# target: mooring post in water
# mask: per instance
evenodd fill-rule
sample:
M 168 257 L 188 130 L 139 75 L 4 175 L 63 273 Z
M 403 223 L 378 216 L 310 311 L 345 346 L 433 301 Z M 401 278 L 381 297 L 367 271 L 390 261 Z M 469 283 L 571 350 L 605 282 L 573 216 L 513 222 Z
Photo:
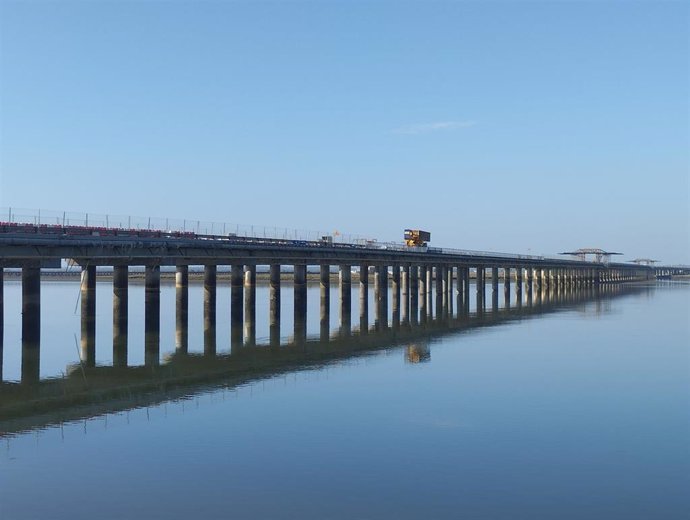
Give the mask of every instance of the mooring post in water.
M 128 338 L 128 265 L 116 265 L 113 269 L 113 365 L 116 367 L 127 367 Z
M 252 346 L 256 344 L 256 265 L 246 265 L 244 268 L 244 324 L 245 344 Z
M 203 313 L 204 321 L 203 325 L 204 337 L 204 355 L 216 355 L 216 323 L 217 301 L 217 266 L 212 264 L 206 264 L 204 268 L 203 301 Z
M 145 268 L 145 365 L 150 366 L 156 366 L 159 364 L 160 342 L 160 265 L 147 265 Z
M 243 301 L 244 297 L 243 290 L 243 276 L 244 266 L 241 264 L 234 264 L 231 268 L 231 343 L 234 348 L 242 345 L 243 337 Z
M 281 276 L 281 264 L 270 264 L 269 294 L 269 339 L 271 346 L 278 346 L 280 343 L 280 310 L 281 302 L 280 298 Z
M 96 318 L 96 265 L 82 265 L 81 278 L 80 294 L 81 302 L 81 359 L 85 366 L 90 367 L 95 366 L 95 340 Z

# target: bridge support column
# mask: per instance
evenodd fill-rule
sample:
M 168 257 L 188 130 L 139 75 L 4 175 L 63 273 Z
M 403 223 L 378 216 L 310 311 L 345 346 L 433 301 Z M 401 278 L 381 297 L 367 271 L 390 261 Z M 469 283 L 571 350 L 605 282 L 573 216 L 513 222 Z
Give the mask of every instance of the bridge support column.
M 463 266 L 462 270 L 463 286 L 463 311 L 465 315 L 468 315 L 470 310 L 471 293 L 470 284 L 470 268 L 467 266 Z
M 427 267 L 424 265 L 418 267 L 418 287 L 419 291 L 418 295 L 419 299 L 419 305 L 420 321 L 426 322 L 428 316 L 427 307 Z
M 504 267 L 504 302 L 506 307 L 510 307 L 511 289 L 511 267 Z
M 281 264 L 270 264 L 269 293 L 269 340 L 271 346 L 279 346 L 280 342 L 280 327 L 281 305 Z
M 21 382 L 25 384 L 38 383 L 40 375 L 40 285 L 41 277 L 40 266 L 23 266 L 22 271 L 22 351 L 21 374 Z
M 294 267 L 294 335 L 295 343 L 300 344 L 306 342 L 307 303 L 307 266 L 304 264 L 296 264 Z
M 409 324 L 410 291 L 410 266 L 406 264 L 402 266 L 401 279 L 401 294 L 402 302 L 401 315 L 401 319 L 403 324 Z
M 441 265 L 437 265 L 435 268 L 435 281 L 436 301 L 435 305 L 436 309 L 436 317 L 441 320 L 443 316 L 444 302 L 444 267 Z
M 478 314 L 484 311 L 485 287 L 485 267 L 477 267 L 476 270 L 475 280 L 476 286 L 476 308 Z
M 0 265 L 0 383 L 2 382 L 3 376 L 4 343 L 4 270 Z
M 445 292 L 447 304 L 447 312 L 451 318 L 454 313 L 453 307 L 454 285 L 454 267 L 451 265 L 445 267 L 445 275 L 447 283 Z
M 410 313 L 411 323 L 416 324 L 418 323 L 419 311 L 419 278 L 418 276 L 419 268 L 416 264 L 409 267 L 410 279 Z
M 156 265 L 149 265 L 145 267 L 145 366 L 156 366 L 159 364 L 160 342 L 160 266 Z
M 81 279 L 81 356 L 82 361 L 87 367 L 91 367 L 95 366 L 95 340 L 96 318 L 96 265 L 82 266 Z
M 351 334 L 351 273 L 352 269 L 350 264 L 342 264 L 340 267 L 339 283 L 340 287 L 340 331 L 341 335 L 348 336 Z
M 434 276 L 433 278 L 434 269 L 433 265 L 428 265 L 426 271 L 426 282 L 425 286 L 426 292 L 425 296 L 426 300 L 426 304 L 427 314 L 429 318 L 433 318 L 434 313 L 433 308 L 433 288 Z
M 491 273 L 492 279 L 492 307 L 493 311 L 498 311 L 499 291 L 499 271 L 498 267 L 492 267 L 492 275 Z
M 369 324 L 368 326 L 369 311 L 368 307 L 369 293 L 369 265 L 365 263 L 360 264 L 359 281 L 359 295 L 360 327 L 360 334 L 364 334 L 368 333 Z
M 515 293 L 516 291 L 516 303 L 518 307 L 521 307 L 523 298 L 523 267 L 519 266 L 515 268 L 516 274 Z
M 321 264 L 320 269 L 320 340 L 324 342 L 328 341 L 330 336 L 330 264 Z
M 216 319 L 217 297 L 217 265 L 204 265 L 203 304 L 203 320 L 204 355 L 216 355 Z
M 116 367 L 127 367 L 128 333 L 128 265 L 118 265 L 114 266 L 113 277 L 113 365 Z
M 243 302 L 244 298 L 243 289 L 243 276 L 244 266 L 241 264 L 236 264 L 231 266 L 231 343 L 233 347 L 238 347 L 242 345 L 243 339 Z
M 246 345 L 252 346 L 256 344 L 256 265 L 246 265 L 244 269 L 244 340 Z
M 392 275 L 391 277 L 392 281 L 391 285 L 392 305 L 392 327 L 397 328 L 400 323 L 400 297 L 401 293 L 400 282 L 401 277 L 400 272 L 400 266 L 397 264 L 392 264 Z

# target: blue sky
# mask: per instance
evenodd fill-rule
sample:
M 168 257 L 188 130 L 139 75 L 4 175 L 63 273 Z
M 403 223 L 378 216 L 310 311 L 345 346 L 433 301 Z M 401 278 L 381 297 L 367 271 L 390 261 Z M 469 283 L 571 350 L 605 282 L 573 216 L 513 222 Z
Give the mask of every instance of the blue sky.
M 0 206 L 189 218 L 349 232 L 384 239 L 401 239 L 404 227 L 430 229 L 434 245 L 516 252 L 553 253 L 580 247 L 600 247 L 669 262 L 690 263 L 689 168 L 690 119 L 689 80 L 690 11 L 687 2 L 334 2 L 151 2 L 16 2 L 0 0 Z

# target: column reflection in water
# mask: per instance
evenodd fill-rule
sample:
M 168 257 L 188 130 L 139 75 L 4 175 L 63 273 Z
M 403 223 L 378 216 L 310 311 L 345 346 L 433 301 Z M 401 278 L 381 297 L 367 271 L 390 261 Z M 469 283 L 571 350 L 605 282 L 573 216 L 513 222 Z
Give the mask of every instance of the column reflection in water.
M 113 365 L 117 367 L 127 367 L 128 334 L 128 265 L 119 265 L 114 267 L 113 278 Z
M 145 266 L 145 364 L 148 366 L 156 366 L 159 364 L 160 342 L 160 266 Z

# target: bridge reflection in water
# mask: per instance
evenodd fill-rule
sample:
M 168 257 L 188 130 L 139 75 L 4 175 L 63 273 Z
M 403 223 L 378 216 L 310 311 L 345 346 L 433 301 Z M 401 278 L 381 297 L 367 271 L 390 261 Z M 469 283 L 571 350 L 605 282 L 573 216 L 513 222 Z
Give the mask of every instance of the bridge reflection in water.
M 442 302 L 436 315 L 420 314 L 419 320 L 403 319 L 394 311 L 391 320 L 385 319 L 387 313 L 379 315 L 371 328 L 362 317 L 361 329 L 351 330 L 348 316 L 341 317 L 341 326 L 332 335 L 328 329 L 328 320 L 322 320 L 319 338 L 308 339 L 295 323 L 296 334 L 283 344 L 276 343 L 273 336 L 266 344 L 249 344 L 235 345 L 230 354 L 217 354 L 215 350 L 215 325 L 205 327 L 205 348 L 203 354 L 191 354 L 179 350 L 160 361 L 149 356 L 145 357 L 145 365 L 128 367 L 123 361 L 126 357 L 115 357 L 113 366 L 96 366 L 85 363 L 69 367 L 65 377 L 39 380 L 34 369 L 27 378 L 23 367 L 21 383 L 4 382 L 0 386 L 0 437 L 28 430 L 164 402 L 216 388 L 229 388 L 292 371 L 313 368 L 385 349 L 398 348 L 408 363 L 427 362 L 431 360 L 431 343 L 448 335 L 471 333 L 475 330 L 506 324 L 547 314 L 579 309 L 597 313 L 606 312 L 612 298 L 648 290 L 650 286 L 604 285 L 537 291 L 527 297 L 525 303 L 521 297 L 512 306 L 508 298 L 504 306 L 493 305 L 490 312 L 480 305 L 471 313 L 464 306 L 455 315 Z M 34 350 L 25 348 L 23 364 L 32 362 Z M 147 342 L 150 335 L 160 334 L 157 330 L 147 330 Z

